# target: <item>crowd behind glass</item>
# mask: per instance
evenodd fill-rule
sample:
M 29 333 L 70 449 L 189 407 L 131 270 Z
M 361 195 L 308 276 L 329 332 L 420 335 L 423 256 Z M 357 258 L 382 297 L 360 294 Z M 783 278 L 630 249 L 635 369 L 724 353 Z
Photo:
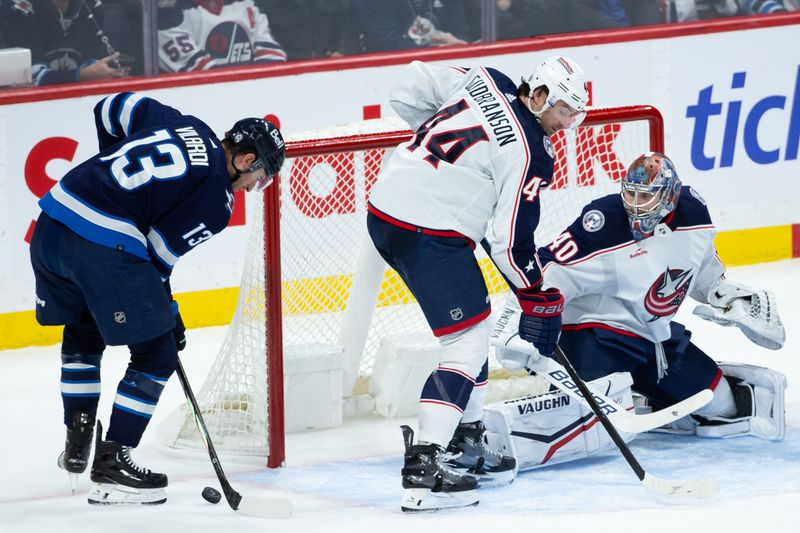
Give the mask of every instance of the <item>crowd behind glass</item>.
M 260 64 L 505 40 L 545 35 L 800 10 L 800 0 L 0 0 L 0 48 L 25 48 L 31 51 L 33 85 L 45 85 L 166 73 L 198 71 L 239 65 Z

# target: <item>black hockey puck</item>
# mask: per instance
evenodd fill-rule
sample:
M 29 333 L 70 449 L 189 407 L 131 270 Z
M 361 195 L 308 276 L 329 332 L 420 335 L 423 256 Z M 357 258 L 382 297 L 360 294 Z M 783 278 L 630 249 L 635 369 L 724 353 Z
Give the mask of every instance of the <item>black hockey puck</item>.
M 202 496 L 206 501 L 210 503 L 215 504 L 219 503 L 221 499 L 221 495 L 219 491 L 211 487 L 205 487 L 202 492 Z

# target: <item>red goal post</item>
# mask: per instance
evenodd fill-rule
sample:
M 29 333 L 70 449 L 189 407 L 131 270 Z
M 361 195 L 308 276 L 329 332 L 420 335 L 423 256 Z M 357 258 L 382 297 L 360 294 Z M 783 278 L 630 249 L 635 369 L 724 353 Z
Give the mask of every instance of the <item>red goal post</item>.
M 217 449 L 252 455 L 267 455 L 267 467 L 280 467 L 285 461 L 284 361 L 312 365 L 332 352 L 343 361 L 342 396 L 347 397 L 369 397 L 369 379 L 381 342 L 394 335 L 409 338 L 431 336 L 417 304 L 395 272 L 387 270 L 365 235 L 366 199 L 390 150 L 413 134 L 399 119 L 380 119 L 287 136 L 287 160 L 279 176 L 263 195 L 263 209 L 254 214 L 237 309 L 222 347 L 197 398 Z M 542 218 L 535 237 L 538 245 L 546 244 L 580 213 L 581 207 L 593 198 L 619 190 L 617 183 L 630 163 L 643 151 L 664 151 L 664 132 L 662 115 L 651 105 L 590 109 L 584 122 L 576 131 L 554 135 L 555 169 L 553 182 L 542 194 Z M 188 412 L 178 418 L 176 436 L 165 439 L 171 446 L 197 446 L 199 440 Z M 505 284 L 486 257 L 479 257 L 493 300 L 503 298 Z

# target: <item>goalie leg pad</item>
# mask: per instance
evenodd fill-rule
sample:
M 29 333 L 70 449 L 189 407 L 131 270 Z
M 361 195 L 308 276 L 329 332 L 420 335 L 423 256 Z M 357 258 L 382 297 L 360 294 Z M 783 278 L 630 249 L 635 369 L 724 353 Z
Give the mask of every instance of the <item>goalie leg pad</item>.
M 736 363 L 719 363 L 723 373 L 729 380 L 738 412 L 734 417 L 704 417 L 697 427 L 697 435 L 702 437 L 721 438 L 750 435 L 778 442 L 785 437 L 785 401 L 786 377 L 779 372 L 758 366 Z
M 526 470 L 582 458 L 613 448 L 614 444 L 591 411 L 559 390 L 542 394 L 488 405 L 484 418 L 489 446 L 501 453 L 516 458 L 517 470 Z M 634 408 L 630 389 L 632 381 L 629 373 L 615 373 L 591 382 L 599 389 L 609 391 L 607 395 L 628 409 Z M 630 442 L 636 435 L 619 432 L 626 442 Z

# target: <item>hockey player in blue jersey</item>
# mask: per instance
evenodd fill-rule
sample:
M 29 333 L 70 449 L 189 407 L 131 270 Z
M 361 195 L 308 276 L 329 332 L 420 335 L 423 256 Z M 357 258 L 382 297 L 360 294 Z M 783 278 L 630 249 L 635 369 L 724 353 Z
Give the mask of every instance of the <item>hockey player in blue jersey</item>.
M 31 242 L 31 259 L 36 281 L 36 318 L 41 325 L 63 325 L 61 389 L 68 438 L 58 463 L 73 479 L 87 468 L 100 392 L 100 364 L 106 345 L 128 345 L 131 361 L 118 387 L 106 436 L 97 421 L 96 447 L 91 470 L 92 487 L 88 503 L 164 503 L 167 477 L 135 464 L 130 451 L 138 445 L 165 385 L 177 364 L 177 354 L 185 345 L 184 327 L 169 285 L 170 273 L 180 257 L 227 226 L 234 207 L 234 191 L 267 187 L 284 160 L 284 143 L 278 128 L 259 118 L 240 119 L 220 141 L 203 121 L 136 93 L 120 93 L 100 100 L 94 110 L 100 152 L 68 172 L 39 202 L 41 210 Z
M 552 352 L 560 327 L 562 298 L 557 289 L 543 290 L 533 235 L 540 216 L 539 189 L 547 187 L 553 175 L 554 155 L 550 135 L 581 123 L 589 95 L 582 69 L 570 59 L 554 55 L 542 63 L 518 86 L 508 77 L 495 69 L 479 67 L 468 70 L 413 62 L 390 96 L 392 106 L 417 134 L 395 150 L 372 189 L 369 200 L 368 230 L 376 249 L 412 291 L 441 346 L 439 366 L 428 378 L 421 394 L 418 440 L 414 445 L 412 429 L 404 427 L 406 450 L 402 479 L 404 491 L 401 507 L 406 512 L 477 504 L 477 484 L 509 483 L 514 477 L 514 461 L 484 447 L 483 406 L 488 375 L 489 299 L 486 284 L 473 250 L 492 225 L 491 254 L 501 270 L 517 287 L 524 314 L 521 335 L 545 353 Z
M 691 333 L 673 318 L 688 296 L 701 303 L 693 313 L 724 326 L 737 326 L 754 344 L 774 350 L 783 347 L 785 336 L 773 293 L 749 288 L 724 279 L 725 270 L 713 246 L 716 232 L 704 199 L 694 188 L 682 185 L 672 162 L 663 154 L 650 152 L 639 156 L 630 166 L 621 184 L 621 193 L 598 198 L 584 207 L 580 216 L 550 244 L 539 249 L 545 287 L 558 286 L 566 299 L 560 346 L 583 380 L 595 380 L 617 372 L 630 372 L 633 391 L 643 396 L 653 409 L 667 407 L 707 388 L 715 392 L 710 403 L 664 430 L 710 437 L 750 435 L 773 440 L 781 440 L 785 432 L 784 407 L 785 376 L 770 369 L 737 363 L 718 363 L 691 341 Z M 497 358 L 512 370 L 527 366 L 530 357 L 541 357 L 525 343 L 512 341 L 516 349 L 498 348 Z M 512 327 L 503 335 L 499 323 L 491 344 L 502 346 L 514 333 Z M 529 466 L 530 458 L 517 458 Z M 541 427 L 555 427 L 546 421 Z M 520 417 L 510 424 L 523 423 Z

